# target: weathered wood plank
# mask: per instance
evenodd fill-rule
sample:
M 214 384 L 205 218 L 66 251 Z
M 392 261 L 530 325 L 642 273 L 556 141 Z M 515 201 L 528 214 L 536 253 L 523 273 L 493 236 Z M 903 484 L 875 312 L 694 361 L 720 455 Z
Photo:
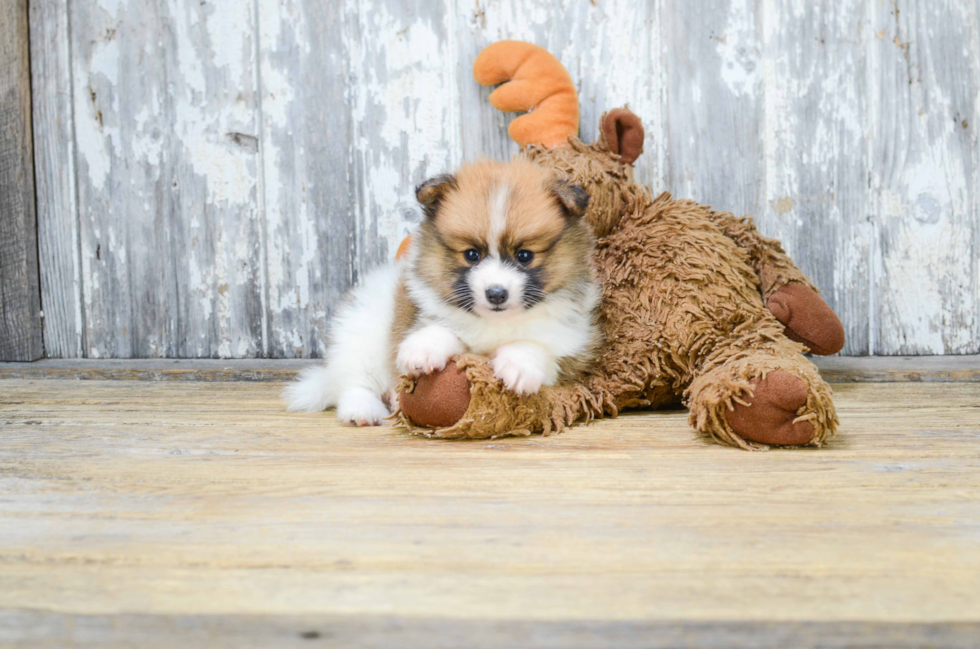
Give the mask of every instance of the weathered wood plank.
M 294 359 L 156 359 L 46 359 L 29 364 L 19 363 L 0 363 L 0 379 L 28 379 L 32 380 L 55 379 L 90 380 L 191 381 L 208 382 L 261 381 L 265 382 L 274 381 L 284 382 L 293 380 L 300 370 L 311 365 L 310 361 Z
M 417 181 L 483 154 L 504 160 L 517 150 L 505 133 L 511 116 L 496 112 L 471 77 L 471 62 L 482 46 L 502 38 L 526 38 L 551 49 L 569 69 L 581 92 L 582 138 L 592 140 L 601 112 L 627 102 L 646 124 L 648 141 L 636 175 L 650 186 L 758 217 L 762 231 L 779 237 L 841 315 L 848 333 L 847 354 L 980 352 L 980 160 L 978 151 L 980 31 L 977 2 L 806 3 L 799 0 L 664 3 L 659 0 L 578 3 L 358 0 L 327 4 L 306 0 L 201 5 L 188 0 L 161 7 L 143 0 L 79 3 L 61 0 L 33 2 L 35 108 L 41 274 L 50 354 L 61 356 L 320 356 L 330 315 L 351 283 L 390 254 L 419 217 L 411 190 Z
M 379 618 L 572 623 L 583 620 L 606 622 L 868 622 L 901 624 L 980 623 L 980 544 L 975 516 L 980 506 L 980 421 L 977 416 L 980 384 L 842 384 L 835 387 L 842 425 L 839 435 L 824 449 L 749 454 L 709 444 L 695 437 L 684 412 L 631 415 L 543 438 L 447 443 L 410 437 L 389 428 L 361 429 L 340 426 L 332 414 L 286 414 L 277 399 L 279 384 L 34 381 L 5 381 L 0 396 L 0 481 L 0 609 L 101 616 L 124 612 L 192 623 L 196 616 L 347 616 L 354 622 Z
M 810 359 L 819 367 L 822 378 L 831 383 L 839 383 L 936 382 L 980 382 L 980 355 L 952 355 L 950 356 L 932 356 L 824 357 L 817 357 Z
M 102 360 L 80 359 L 46 359 L 29 364 L 0 362 L 0 379 L 45 379 L 195 381 L 291 381 L 301 369 L 312 365 L 310 361 L 295 359 L 222 359 L 108 359 Z M 900 357 L 817 357 L 812 359 L 828 382 L 835 383 L 860 382 L 980 382 L 980 355 L 955 355 L 950 356 Z
M 225 357 L 261 355 L 262 277 L 257 182 L 258 118 L 252 7 L 247 3 L 206 3 L 184 0 L 165 6 L 146 0 L 72 4 L 70 10 L 85 337 L 85 355 L 92 357 Z
M 1 0 L 0 5 L 0 360 L 31 361 L 44 355 L 41 324 L 41 307 L 38 270 L 31 118 L 30 75 L 27 0 Z
M 338 3 L 325 3 L 312 0 L 257 0 L 262 122 L 261 153 L 263 176 L 265 251 L 268 279 L 266 306 L 266 355 L 277 358 L 320 356 L 324 350 L 329 318 L 351 284 L 356 252 L 354 209 L 352 202 L 351 117 L 348 101 L 350 94 L 343 13 Z
M 68 6 L 68 0 L 38 0 L 30 2 L 32 96 L 38 231 L 38 250 L 44 313 L 44 344 L 47 357 L 70 358 L 83 356 L 84 314 L 82 308 L 81 273 L 75 167 L 75 148 Z
M 323 354 L 329 318 L 346 290 L 373 267 L 390 260 L 401 240 L 420 219 L 413 188 L 427 177 L 452 169 L 458 162 L 455 60 L 448 25 L 447 3 L 350 2 L 331 5 L 300 0 L 285 3 L 258 1 L 261 26 L 265 190 L 268 272 L 268 353 L 275 357 L 318 356 Z
M 787 649 L 850 649 L 856 646 L 901 649 L 940 647 L 944 649 L 975 649 L 980 623 L 907 624 L 860 622 L 787 622 L 587 620 L 580 621 L 455 619 L 435 617 L 289 615 L 273 616 L 241 615 L 156 615 L 124 614 L 86 615 L 40 611 L 0 611 L 0 643 L 59 649 L 66 646 L 84 648 L 139 647 L 143 649 L 170 648 L 176 645 L 196 647 L 248 649 L 307 647 L 321 643 L 344 649 L 454 649 L 464 644 L 482 649 L 539 648 L 583 649 L 613 647 L 620 649 Z
M 764 108 L 762 18 L 762 6 L 750 0 L 725 0 L 721 2 L 669 2 L 664 4 L 661 21 L 667 94 L 665 117 L 666 159 L 666 188 L 680 198 L 689 198 L 738 214 L 759 215 L 764 211 L 765 173 L 763 114 Z
M 407 0 L 402 2 L 346 0 L 343 4 L 346 46 L 349 54 L 350 106 L 353 135 L 350 152 L 354 170 L 353 204 L 356 228 L 353 279 L 380 263 L 391 260 L 401 240 L 421 219 L 413 188 L 428 177 L 454 169 L 460 159 L 460 137 L 457 76 L 459 69 L 449 1 Z
M 974 120 L 980 87 L 980 49 L 976 5 L 958 0 L 912 0 L 874 4 L 871 75 L 875 88 L 870 112 L 874 126 L 871 172 L 876 230 L 873 343 L 874 353 L 893 354 L 976 353 L 980 348 L 980 320 L 978 292 L 980 174 L 978 170 L 978 126 Z
M 758 217 L 758 225 L 765 233 L 780 239 L 789 254 L 819 288 L 844 323 L 847 340 L 844 354 L 865 355 L 871 352 L 869 337 L 869 298 L 874 277 L 871 262 L 873 227 L 867 219 L 872 207 L 867 188 L 868 153 L 864 147 L 870 127 L 867 117 L 866 51 L 871 34 L 866 1 L 854 0 L 818 4 L 804 0 L 766 0 L 763 13 L 765 48 L 763 71 L 765 90 L 764 132 L 766 201 Z

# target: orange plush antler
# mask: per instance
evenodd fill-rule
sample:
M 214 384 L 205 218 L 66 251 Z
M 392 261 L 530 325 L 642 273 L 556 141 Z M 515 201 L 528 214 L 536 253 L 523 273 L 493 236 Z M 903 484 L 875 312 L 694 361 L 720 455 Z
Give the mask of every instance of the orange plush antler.
M 568 137 L 578 134 L 579 116 L 577 92 L 568 73 L 559 61 L 545 49 L 526 42 L 506 40 L 495 43 L 483 49 L 474 62 L 473 70 L 475 79 L 484 87 L 504 83 L 490 94 L 489 100 L 494 107 L 505 112 L 529 112 L 512 121 L 508 130 L 510 137 L 522 146 L 537 144 L 550 148 L 568 146 Z

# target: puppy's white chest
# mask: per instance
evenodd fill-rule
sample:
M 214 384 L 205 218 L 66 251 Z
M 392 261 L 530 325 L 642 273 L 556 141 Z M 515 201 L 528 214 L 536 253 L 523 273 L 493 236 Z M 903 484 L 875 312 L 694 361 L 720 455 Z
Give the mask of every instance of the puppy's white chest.
M 460 339 L 470 352 L 485 355 L 490 355 L 502 346 L 519 341 L 533 340 L 524 328 L 518 329 L 507 327 L 499 327 L 494 330 L 490 328 L 486 331 L 463 331 Z
M 556 357 L 577 353 L 586 343 L 589 337 L 589 326 L 586 318 L 559 318 L 549 313 L 540 313 L 535 317 L 517 318 L 495 322 L 490 321 L 471 323 L 458 329 L 456 333 L 470 352 L 489 355 L 505 345 L 522 342 L 534 342 L 551 351 Z

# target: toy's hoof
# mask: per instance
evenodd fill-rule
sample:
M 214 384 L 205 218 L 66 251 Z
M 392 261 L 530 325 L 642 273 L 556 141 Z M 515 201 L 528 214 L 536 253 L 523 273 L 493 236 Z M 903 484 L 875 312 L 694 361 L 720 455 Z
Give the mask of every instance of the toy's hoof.
M 470 385 L 465 373 L 455 362 L 450 362 L 443 370 L 420 377 L 416 382 L 415 390 L 410 393 L 402 392 L 399 397 L 399 404 L 402 412 L 416 425 L 429 427 L 442 428 L 454 425 L 467 411 L 470 401 Z
M 808 347 L 811 353 L 819 355 L 828 355 L 836 353 L 844 347 L 845 333 L 839 318 L 820 296 L 807 286 L 797 283 L 791 283 L 781 287 L 770 296 L 767 302 L 768 309 L 786 328 L 787 337 Z
M 770 445 L 804 445 L 812 440 L 815 433 L 813 425 L 808 421 L 793 423 L 797 416 L 796 412 L 807 402 L 808 386 L 802 379 L 785 371 L 771 371 L 764 379 L 753 380 L 753 396 L 742 395 L 742 399 L 751 405 L 735 404 L 734 410 L 727 412 L 728 425 L 741 437 L 749 441 Z

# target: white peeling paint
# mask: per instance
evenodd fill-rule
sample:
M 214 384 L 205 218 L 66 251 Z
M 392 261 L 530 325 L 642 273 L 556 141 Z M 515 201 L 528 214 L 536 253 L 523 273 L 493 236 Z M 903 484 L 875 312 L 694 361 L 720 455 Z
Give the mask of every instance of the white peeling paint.
M 627 103 L 643 119 L 647 137 L 636 178 L 682 197 L 710 197 L 718 208 L 749 212 L 811 271 L 864 347 L 848 347 L 850 352 L 977 352 L 980 339 L 980 244 L 979 235 L 980 34 L 976 2 L 910 0 L 896 16 L 891 2 L 776 0 L 730 0 L 710 6 L 624 0 L 555 4 L 546 0 L 519 1 L 253 0 L 246 2 L 101 0 L 72 4 L 71 96 L 63 95 L 74 125 L 70 203 L 79 211 L 74 280 L 77 331 L 92 357 L 123 353 L 245 356 L 272 350 L 280 356 L 320 353 L 330 313 L 350 280 L 388 256 L 419 220 L 413 186 L 480 154 L 505 159 L 517 149 L 503 134 L 510 118 L 491 109 L 470 75 L 470 63 L 482 45 L 505 37 L 530 40 L 550 48 L 569 69 L 581 93 L 582 137 L 593 140 L 601 112 Z
M 360 180 L 364 204 L 359 207 L 359 224 L 362 232 L 373 231 L 391 254 L 412 226 L 401 217 L 415 205 L 413 186 L 426 177 L 451 170 L 454 165 L 455 131 L 446 127 L 455 121 L 450 112 L 456 90 L 451 84 L 453 77 L 448 71 L 452 55 L 447 49 L 445 21 L 430 22 L 380 2 L 370 8 L 359 6 L 350 7 L 364 29 L 351 44 L 351 66 L 358 79 L 352 98 L 352 120 L 355 125 L 354 158 L 360 160 L 364 174 Z
M 728 24 L 724 32 L 715 36 L 717 44 L 717 53 L 720 59 L 720 78 L 735 95 L 753 95 L 757 93 L 762 74 L 760 67 L 760 53 L 757 48 L 757 40 L 754 5 L 750 0 L 731 0 L 728 9 Z

